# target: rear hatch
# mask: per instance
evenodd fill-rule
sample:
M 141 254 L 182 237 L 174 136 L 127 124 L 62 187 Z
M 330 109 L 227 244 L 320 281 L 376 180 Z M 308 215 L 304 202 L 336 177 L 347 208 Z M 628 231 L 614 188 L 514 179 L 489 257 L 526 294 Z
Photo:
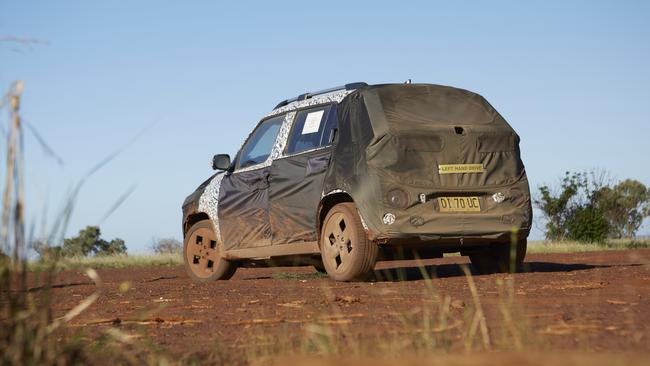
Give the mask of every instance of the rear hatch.
M 525 173 L 519 150 L 519 138 L 515 132 L 487 101 L 478 95 L 461 89 L 429 85 L 412 85 L 406 88 L 400 84 L 377 89 L 376 97 L 369 103 L 380 104 L 381 108 L 369 108 L 368 112 L 376 138 L 367 146 L 366 155 L 368 165 L 376 170 L 378 174 L 389 181 L 414 187 L 448 190 L 469 190 L 510 185 L 520 180 Z M 399 88 L 399 92 L 393 92 L 391 88 Z

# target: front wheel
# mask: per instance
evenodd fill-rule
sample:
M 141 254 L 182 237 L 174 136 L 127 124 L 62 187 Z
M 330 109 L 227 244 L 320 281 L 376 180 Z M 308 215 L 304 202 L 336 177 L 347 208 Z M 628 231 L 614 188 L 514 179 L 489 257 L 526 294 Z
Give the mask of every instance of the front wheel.
M 203 220 L 193 225 L 188 231 L 185 236 L 183 253 L 185 266 L 188 275 L 194 280 L 198 282 L 208 282 L 218 280 L 228 280 L 233 276 L 237 268 L 236 263 L 225 260 L 220 253 L 220 246 L 211 222 L 208 220 Z
M 516 244 L 506 243 L 495 243 L 469 255 L 472 264 L 481 274 L 513 272 L 521 271 L 523 268 L 523 264 L 527 249 L 527 239 L 521 239 Z
M 373 269 L 377 259 L 378 247 L 375 243 L 369 241 L 358 214 L 356 207 L 353 203 L 341 203 L 334 206 L 328 213 L 322 225 L 320 241 L 320 248 L 324 267 L 330 277 L 338 281 L 346 281 L 361 280 L 368 276 Z

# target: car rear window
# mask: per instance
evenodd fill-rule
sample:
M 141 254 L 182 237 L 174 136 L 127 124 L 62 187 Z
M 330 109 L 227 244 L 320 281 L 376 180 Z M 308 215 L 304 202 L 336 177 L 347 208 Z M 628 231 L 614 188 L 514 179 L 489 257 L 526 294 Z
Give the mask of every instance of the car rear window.
M 287 148 L 287 153 L 292 154 L 328 145 L 332 131 L 337 126 L 336 109 L 335 105 L 326 105 L 297 112 L 292 131 Z

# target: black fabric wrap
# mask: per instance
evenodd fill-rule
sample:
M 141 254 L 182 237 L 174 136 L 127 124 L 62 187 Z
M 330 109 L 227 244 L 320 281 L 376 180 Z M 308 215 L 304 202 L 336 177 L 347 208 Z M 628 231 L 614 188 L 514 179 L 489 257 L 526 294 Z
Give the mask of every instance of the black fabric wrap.
M 395 238 L 424 235 L 447 237 L 473 236 L 488 239 L 503 238 L 516 229 L 522 237 L 528 234 L 532 217 L 529 188 L 519 149 L 519 137 L 498 112 L 480 95 L 462 89 L 428 84 L 387 84 L 364 87 L 347 96 L 339 105 L 339 144 L 334 148 L 331 167 L 325 182 L 325 191 L 341 188 L 351 195 L 371 230 L 379 237 Z M 478 213 L 440 213 L 435 201 L 438 196 L 478 195 L 482 203 L 482 211 Z M 439 164 L 482 164 L 485 170 L 481 173 L 438 174 Z M 405 209 L 390 207 L 385 193 L 395 188 L 405 191 L 409 197 L 409 207 Z M 510 198 L 497 206 L 490 197 L 497 192 L 504 193 Z M 388 226 L 381 221 L 387 211 L 397 216 L 395 224 Z M 425 194 L 429 202 L 419 203 L 419 194 Z M 417 227 L 413 225 L 415 221 L 424 223 Z
M 219 198 L 219 217 L 221 234 L 225 250 L 267 246 L 271 244 L 271 231 L 269 221 L 268 201 L 269 197 L 269 177 L 270 167 L 228 175 L 222 180 Z
M 317 240 L 316 230 L 317 224 L 317 211 L 321 196 L 323 183 L 330 159 L 331 150 L 328 148 L 320 150 L 275 160 L 271 166 L 270 193 L 270 222 L 273 235 L 272 244 L 282 244 L 298 242 L 307 242 Z

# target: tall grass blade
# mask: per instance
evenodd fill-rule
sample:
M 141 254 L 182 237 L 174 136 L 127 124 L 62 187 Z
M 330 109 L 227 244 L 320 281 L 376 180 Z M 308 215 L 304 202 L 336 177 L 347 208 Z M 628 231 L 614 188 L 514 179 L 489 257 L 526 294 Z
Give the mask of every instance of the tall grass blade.
M 45 154 L 55 160 L 59 166 L 65 165 L 63 160 L 50 146 L 40 134 L 37 130 L 34 125 L 23 119 L 24 124 L 32 134 L 41 147 Z
M 483 309 L 480 300 L 477 289 L 470 271 L 466 265 L 461 265 L 461 268 L 465 275 L 467 280 L 468 284 L 473 300 L 474 304 L 476 308 L 474 317 L 470 331 L 471 332 L 476 328 L 474 327 L 479 327 L 482 337 L 483 345 L 485 350 L 490 351 L 491 349 L 491 342 Z
M 102 217 L 99 221 L 99 224 L 103 223 L 103 222 L 115 212 L 128 198 L 135 190 L 136 189 L 136 185 L 134 184 L 125 191 L 114 203 L 109 209 Z

